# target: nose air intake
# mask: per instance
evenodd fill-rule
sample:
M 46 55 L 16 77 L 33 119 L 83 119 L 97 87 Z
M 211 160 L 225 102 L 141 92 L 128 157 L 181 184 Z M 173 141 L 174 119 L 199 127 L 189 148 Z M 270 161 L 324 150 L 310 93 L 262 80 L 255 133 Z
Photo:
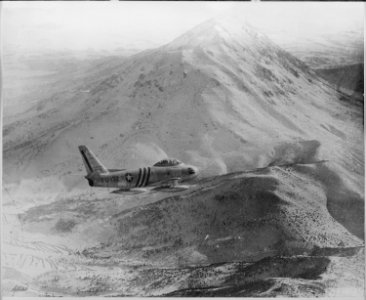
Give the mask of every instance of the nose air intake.
M 188 174 L 192 175 L 196 173 L 194 169 L 192 168 L 188 168 Z

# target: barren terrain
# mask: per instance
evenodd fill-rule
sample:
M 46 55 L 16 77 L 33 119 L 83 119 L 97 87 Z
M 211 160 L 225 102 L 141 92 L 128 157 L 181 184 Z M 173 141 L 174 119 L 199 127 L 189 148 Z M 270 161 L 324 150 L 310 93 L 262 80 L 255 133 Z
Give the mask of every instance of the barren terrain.
M 364 296 L 364 170 L 363 103 L 337 90 L 303 62 L 274 43 L 247 23 L 222 18 L 203 23 L 164 46 L 127 57 L 117 57 L 65 64 L 61 59 L 50 74 L 37 74 L 44 78 L 45 90 L 41 93 L 25 78 L 24 91 L 18 91 L 12 80 L 19 70 L 10 64 L 5 87 L 3 142 L 3 246 L 2 250 L 3 294 L 10 296 L 271 296 Z M 108 168 L 131 168 L 150 165 L 169 155 L 201 168 L 200 177 L 184 191 L 144 190 L 123 194 L 107 189 L 89 188 L 83 177 L 85 171 L 77 147 L 81 144 L 88 145 Z M 25 105 L 25 90 L 28 86 L 33 100 Z

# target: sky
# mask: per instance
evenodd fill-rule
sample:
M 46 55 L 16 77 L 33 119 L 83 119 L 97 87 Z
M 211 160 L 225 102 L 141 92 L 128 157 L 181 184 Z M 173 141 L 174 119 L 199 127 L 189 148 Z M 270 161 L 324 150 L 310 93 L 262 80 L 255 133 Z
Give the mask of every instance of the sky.
M 103 2 L 41 1 L 19 2 L 1 2 L 1 9 L 2 29 L 1 34 L 4 51 L 38 51 L 71 49 L 72 50 L 114 50 L 120 47 L 125 48 L 146 48 L 155 47 L 169 42 L 181 34 L 206 20 L 222 14 L 239 14 L 264 30 L 282 32 L 287 34 L 312 35 L 322 32 L 335 32 L 352 28 L 363 28 L 364 10 L 364 4 L 359 2 L 315 2 L 277 3 L 239 2 L 223 2 L 219 1 L 211 2 L 138 2 Z

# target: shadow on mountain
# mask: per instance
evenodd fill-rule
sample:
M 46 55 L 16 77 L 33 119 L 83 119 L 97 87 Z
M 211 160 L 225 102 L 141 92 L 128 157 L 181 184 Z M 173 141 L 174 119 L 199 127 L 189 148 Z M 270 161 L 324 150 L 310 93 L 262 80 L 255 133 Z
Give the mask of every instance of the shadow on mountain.
M 364 201 L 362 196 L 346 187 L 346 185 L 338 174 L 325 165 L 317 165 L 316 173 L 315 171 L 307 166 L 298 166 L 297 169 L 302 172 L 312 174 L 323 185 L 327 200 L 326 206 L 331 216 L 346 228 L 353 234 L 359 238 L 364 240 Z
M 331 67 L 323 69 L 317 69 L 316 73 L 325 79 L 330 83 L 338 90 L 363 102 L 364 80 L 364 65 L 360 63 L 361 64 L 356 64 L 339 66 Z
M 26 230 L 66 238 L 71 248 L 73 241 L 80 249 L 68 258 L 74 266 L 87 266 L 87 271 L 81 272 L 56 270 L 35 278 L 32 284 L 39 288 L 46 287 L 50 291 L 62 291 L 62 294 L 75 296 L 108 295 L 118 296 L 138 295 L 197 296 L 304 296 L 325 295 L 330 286 L 325 276 L 336 267 L 359 268 L 362 257 L 358 254 L 363 246 L 363 205 L 362 198 L 348 188 L 333 169 L 331 163 L 316 163 L 315 159 L 319 143 L 311 141 L 289 149 L 290 155 L 278 165 L 242 172 L 232 173 L 200 179 L 188 189 L 170 194 L 156 192 L 131 195 L 104 193 L 94 199 L 81 196 L 57 200 L 52 203 L 33 207 L 19 217 Z M 112 268 L 106 273 L 100 272 L 100 267 Z M 275 153 L 284 153 L 281 147 Z M 306 164 L 304 159 L 310 159 L 310 163 Z
M 128 258 L 169 267 L 205 264 L 242 260 L 248 262 L 255 262 L 265 257 L 311 253 L 315 248 L 338 247 L 352 247 L 362 245 L 363 229 L 363 202 L 361 197 L 347 188 L 337 174 L 324 164 L 294 164 L 280 166 L 273 166 L 252 171 L 234 173 L 202 179 L 189 189 L 171 194 L 157 192 L 140 194 L 137 200 L 138 206 L 130 208 L 124 204 L 124 195 L 112 195 L 98 200 L 66 199 L 32 208 L 21 216 L 22 221 L 29 228 L 49 228 L 48 233 L 66 233 L 76 240 L 79 238 L 88 239 L 88 245 L 95 245 L 85 250 L 84 254 L 94 258 L 110 256 L 120 258 Z M 100 228 L 92 235 L 90 226 Z
M 265 258 L 253 264 L 247 265 L 238 263 L 234 264 L 222 264 L 218 267 L 213 265 L 208 267 L 211 271 L 192 272 L 188 280 L 197 283 L 190 288 L 175 291 L 164 296 L 175 297 L 177 296 L 188 297 L 258 297 L 262 296 L 268 297 L 281 295 L 288 295 L 289 281 L 297 281 L 297 288 L 307 290 L 306 295 L 310 296 L 315 294 L 320 295 L 325 293 L 325 286 L 321 284 L 315 284 L 310 280 L 317 280 L 326 270 L 330 263 L 330 259 L 326 257 L 276 257 L 274 258 Z M 220 286 L 210 286 L 210 275 L 214 278 L 214 274 L 225 277 Z M 230 274 L 226 274 L 221 270 L 230 269 L 229 265 L 231 268 Z M 282 279 L 287 278 L 287 283 Z M 206 279 L 202 274 L 207 275 Z

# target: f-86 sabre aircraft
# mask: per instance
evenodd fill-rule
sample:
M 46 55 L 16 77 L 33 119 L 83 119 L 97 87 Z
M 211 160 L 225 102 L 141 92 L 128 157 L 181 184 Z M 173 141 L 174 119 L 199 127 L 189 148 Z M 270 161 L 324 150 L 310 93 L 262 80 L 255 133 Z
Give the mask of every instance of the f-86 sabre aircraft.
M 197 167 L 191 165 L 187 165 L 175 159 L 164 159 L 156 163 L 152 166 L 129 170 L 123 169 L 107 169 L 89 149 L 82 144 L 79 148 L 87 173 L 85 177 L 91 187 L 108 187 L 117 188 L 121 191 L 128 191 L 134 188 L 138 188 L 148 186 L 158 186 L 164 188 L 175 187 L 178 182 L 195 178 L 199 171 Z

